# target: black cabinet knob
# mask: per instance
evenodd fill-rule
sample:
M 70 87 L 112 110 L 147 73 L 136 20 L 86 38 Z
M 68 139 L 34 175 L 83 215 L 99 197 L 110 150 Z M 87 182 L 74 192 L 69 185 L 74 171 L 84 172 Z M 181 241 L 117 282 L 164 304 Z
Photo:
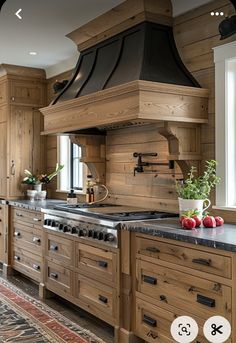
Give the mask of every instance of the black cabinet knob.
M 61 222 L 58 227 L 59 230 L 62 231 L 64 226 Z
M 98 238 L 98 232 L 94 230 L 93 229 L 92 236 L 95 240 L 96 239 Z
M 98 236 L 98 240 L 103 240 L 104 238 L 104 233 L 103 232 L 99 232 Z
M 77 232 L 77 228 L 76 227 L 72 227 L 71 229 L 71 233 L 74 234 L 78 233 Z
M 110 233 L 106 233 L 104 239 L 104 241 L 111 242 L 113 242 L 115 239 L 114 235 Z

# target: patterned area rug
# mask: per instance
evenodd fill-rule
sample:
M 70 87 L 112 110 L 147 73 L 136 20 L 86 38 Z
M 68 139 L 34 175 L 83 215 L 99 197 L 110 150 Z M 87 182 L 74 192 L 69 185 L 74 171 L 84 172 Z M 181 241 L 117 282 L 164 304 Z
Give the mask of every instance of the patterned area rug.
M 6 343 L 10 342 L 15 343 L 69 343 L 105 343 L 104 341 L 94 336 L 91 332 L 80 327 L 49 307 L 43 303 L 32 298 L 8 282 L 0 278 L 0 343 Z

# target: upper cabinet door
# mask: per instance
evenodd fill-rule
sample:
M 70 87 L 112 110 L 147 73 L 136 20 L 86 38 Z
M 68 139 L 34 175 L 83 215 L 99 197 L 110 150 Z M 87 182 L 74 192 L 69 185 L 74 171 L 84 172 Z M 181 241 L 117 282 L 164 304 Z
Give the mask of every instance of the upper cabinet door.
M 14 197 L 22 196 L 22 190 L 21 183 L 24 176 L 24 170 L 27 169 L 32 170 L 33 162 L 33 123 L 32 108 L 27 106 L 11 106 L 10 117 L 9 144 L 9 157 L 8 164 L 9 186 L 9 196 L 11 197 L 16 196 Z
M 43 165 L 44 163 L 44 138 L 40 134 L 43 124 L 42 115 L 38 110 L 28 106 L 22 106 L 18 105 L 16 106 L 11 106 L 10 115 L 9 145 L 8 176 L 9 174 L 9 197 L 14 197 L 23 196 L 21 182 L 25 176 L 24 171 L 26 168 L 36 174 L 42 173 L 44 169 Z
M 0 172 L 0 197 L 4 198 L 5 197 L 7 196 L 7 156 L 6 152 L 7 140 L 7 123 L 5 122 L 0 122 L 0 165 L 1 163 Z
M 43 84 L 41 82 L 35 81 L 17 81 L 15 80 L 10 82 L 10 100 L 11 104 L 29 105 L 31 106 L 40 107 L 44 105 L 44 99 L 45 97 Z
M 7 102 L 7 84 L 4 80 L 4 82 L 1 82 L 0 85 L 0 105 L 1 105 Z

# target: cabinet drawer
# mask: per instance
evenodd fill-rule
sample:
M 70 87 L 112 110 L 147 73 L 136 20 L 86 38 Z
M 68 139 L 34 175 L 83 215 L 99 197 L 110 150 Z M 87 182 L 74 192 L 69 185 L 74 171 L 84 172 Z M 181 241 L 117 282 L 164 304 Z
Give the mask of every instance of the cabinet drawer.
M 17 270 L 30 277 L 30 278 L 39 282 L 41 281 L 42 267 L 42 262 L 41 257 L 25 250 L 19 247 L 13 245 L 12 256 L 12 267 Z
M 110 322 L 113 322 L 116 315 L 116 310 L 117 303 L 116 294 L 116 290 L 110 287 L 85 277 L 76 273 L 75 297 L 84 303 L 88 305 L 89 308 L 92 308 L 93 312 L 94 313 L 98 312 L 99 318 L 103 317 L 99 313 L 104 313 L 107 318 L 110 318 Z
M 105 283 L 109 282 L 115 285 L 116 283 L 118 270 L 117 269 L 117 254 L 108 251 L 103 249 L 97 248 L 84 244 L 80 243 L 76 243 L 76 267 L 87 274 L 91 274 L 91 276 L 96 277 L 101 280 Z
M 24 210 L 17 208 L 13 208 L 13 220 L 16 222 L 23 223 L 34 226 L 42 226 L 43 221 L 43 217 L 41 212 L 35 211 L 30 211 Z
M 204 252 L 204 251 L 183 247 L 168 243 L 137 237 L 136 240 L 136 251 L 139 257 L 148 256 L 153 258 L 154 262 L 160 260 L 169 262 L 212 274 L 221 276 L 231 278 L 231 258 L 226 256 L 219 255 L 219 254 Z
M 73 264 L 73 253 L 74 255 L 73 248 L 73 241 L 69 239 L 62 238 L 61 236 L 57 236 L 52 234 L 46 234 L 46 255 L 54 259 L 60 263 L 60 262 L 68 266 L 72 266 Z
M 222 284 L 193 276 L 189 274 L 180 272 L 175 270 L 160 266 L 147 262 L 141 261 L 137 261 L 137 269 L 138 291 L 141 293 L 153 298 L 161 307 L 172 306 L 191 312 L 201 318 L 206 318 L 215 315 L 221 315 L 229 319 L 231 318 L 231 288 Z
M 136 316 L 135 333 L 147 342 L 152 343 L 173 343 L 174 341 L 170 333 L 170 328 L 173 321 L 177 316 L 182 315 L 189 315 L 186 313 L 176 313 L 170 312 L 143 301 L 137 297 L 136 302 Z M 209 343 L 204 337 L 202 327 L 203 323 L 199 323 L 197 319 L 193 318 L 198 322 L 199 328 L 199 334 L 197 338 L 194 342 Z
M 51 290 L 60 295 L 71 295 L 72 293 L 72 272 L 68 269 L 62 266 L 57 264 L 50 261 L 46 261 L 46 286 Z
M 29 251 L 33 251 L 35 254 L 42 255 L 42 230 L 37 228 L 33 228 L 17 223 L 19 222 L 14 222 L 13 225 L 13 241 L 14 245 L 16 245 L 25 249 Z

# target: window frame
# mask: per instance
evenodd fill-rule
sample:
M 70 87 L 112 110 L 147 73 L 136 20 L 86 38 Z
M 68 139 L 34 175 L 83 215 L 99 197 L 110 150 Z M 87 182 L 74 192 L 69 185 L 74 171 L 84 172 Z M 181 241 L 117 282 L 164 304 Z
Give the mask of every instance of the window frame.
M 236 194 L 234 197 L 234 205 L 229 203 L 230 193 L 232 193 L 231 183 L 236 184 L 236 167 L 233 172 L 231 167 L 229 167 L 231 162 L 231 156 L 230 147 L 232 147 L 232 141 L 235 142 L 236 138 L 236 129 L 234 132 L 232 137 L 232 131 L 230 117 L 232 114 L 232 106 L 233 106 L 236 114 L 236 108 L 235 104 L 231 104 L 230 95 L 232 91 L 229 86 L 229 80 L 232 63 L 235 64 L 234 78 L 234 82 L 233 86 L 235 87 L 236 81 L 236 42 L 232 42 L 214 48 L 215 76 L 215 148 L 216 160 L 218 161 L 217 174 L 221 179 L 220 183 L 216 188 L 216 205 L 212 208 L 227 210 L 236 211 L 236 202 L 235 204 Z M 236 152 L 236 148 L 234 146 L 234 152 Z
M 68 145 L 66 149 L 67 156 L 69 156 L 69 162 L 65 168 L 66 174 L 68 178 L 69 175 L 68 189 L 62 189 L 61 186 L 61 177 L 63 176 L 63 172 L 59 174 L 59 176 L 57 179 L 57 190 L 55 191 L 62 193 L 67 193 L 71 190 L 69 189 L 74 189 L 74 192 L 78 194 L 85 194 L 86 181 L 86 177 L 85 177 L 87 170 L 87 168 L 85 164 L 81 162 L 83 171 L 82 170 L 83 183 L 82 181 L 83 187 L 80 189 L 72 187 L 75 186 L 72 184 L 73 180 L 73 166 L 74 155 L 73 151 L 74 143 L 72 143 L 69 138 L 68 142 Z M 57 137 L 57 156 L 59 161 L 63 164 L 63 161 L 61 161 L 61 144 L 60 142 L 61 136 L 68 136 L 66 135 L 61 135 Z M 65 169 L 63 168 L 62 172 Z

